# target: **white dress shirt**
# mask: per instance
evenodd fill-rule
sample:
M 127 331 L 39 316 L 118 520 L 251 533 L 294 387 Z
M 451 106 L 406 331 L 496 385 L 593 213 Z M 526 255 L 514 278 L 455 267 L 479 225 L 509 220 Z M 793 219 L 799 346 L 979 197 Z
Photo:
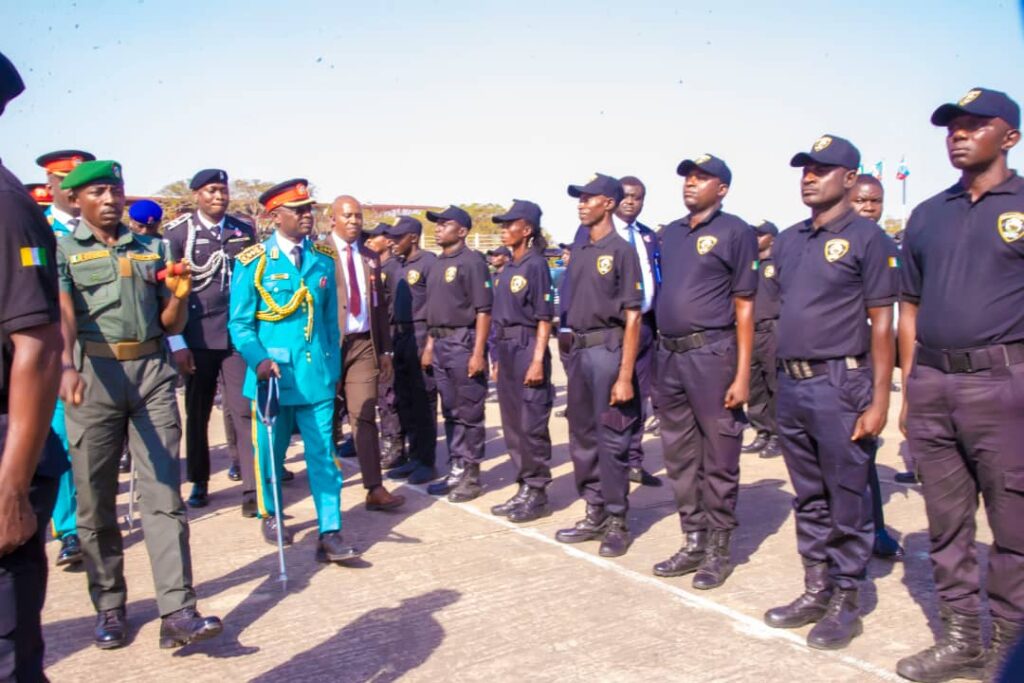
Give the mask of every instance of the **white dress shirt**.
M 347 307 L 347 313 L 345 323 L 345 334 L 369 332 L 369 314 L 370 294 L 363 260 L 359 250 L 358 242 L 350 245 L 332 231 L 331 236 L 339 255 L 339 265 L 341 273 L 338 277 L 344 277 L 350 298 L 352 290 L 348 268 L 348 250 L 351 249 L 358 287 L 362 303 L 358 317 L 351 314 L 351 308 Z
M 634 247 L 638 256 L 641 268 L 643 292 L 643 301 L 641 309 L 642 314 L 650 311 L 652 306 L 655 287 L 653 273 L 644 238 L 635 223 L 626 224 L 618 220 L 613 220 L 616 231 L 625 241 L 630 242 L 630 232 L 633 232 Z
M 279 247 L 283 254 L 287 256 L 294 266 L 298 269 L 299 265 L 293 250 L 296 247 L 303 248 L 304 243 L 304 239 L 298 242 L 293 241 L 286 237 L 278 231 L 279 232 L 275 232 L 275 238 Z
M 225 222 L 223 217 L 219 222 L 214 223 L 200 211 L 196 211 L 196 215 L 198 216 L 200 224 L 215 235 L 219 239 L 221 237 Z
M 70 229 L 71 222 L 75 220 L 75 217 L 59 208 L 55 204 L 51 204 L 50 209 L 51 215 L 55 221 L 62 224 Z

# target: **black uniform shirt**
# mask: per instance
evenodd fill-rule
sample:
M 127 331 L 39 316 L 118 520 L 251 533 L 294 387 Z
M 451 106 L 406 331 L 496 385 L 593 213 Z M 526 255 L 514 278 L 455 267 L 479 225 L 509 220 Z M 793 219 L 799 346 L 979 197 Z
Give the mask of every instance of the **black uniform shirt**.
M 755 323 L 778 318 L 780 307 L 778 284 L 775 277 L 776 273 L 776 267 L 772 256 L 760 260 L 758 271 L 759 275 L 758 286 L 754 301 L 754 313 Z
M 625 327 L 625 309 L 639 310 L 643 302 L 640 265 L 636 250 L 612 229 L 607 235 L 595 242 L 588 239 L 574 245 L 565 278 L 570 292 L 567 311 L 568 327 L 578 333 L 615 327 Z
M 393 324 L 396 322 L 395 312 L 397 289 L 403 279 L 404 273 L 403 266 L 401 261 L 397 256 L 391 256 L 386 262 L 381 263 L 381 277 L 388 303 L 389 322 Z
M 553 316 L 552 289 L 550 272 L 546 260 L 534 250 L 530 250 L 518 261 L 512 259 L 494 279 L 494 298 L 493 321 L 496 326 L 523 326 L 536 327 L 538 321 L 550 321 Z
M 403 282 L 396 287 L 395 318 L 395 323 L 425 322 L 427 317 L 426 309 L 427 297 L 427 278 L 437 262 L 437 256 L 432 252 L 420 250 L 416 255 L 403 263 Z
M 775 241 L 773 254 L 781 301 L 778 329 L 778 359 L 820 360 L 865 354 L 870 350 L 870 331 L 867 319 L 867 308 L 891 305 L 898 296 L 898 258 L 894 243 L 875 222 L 859 216 L 852 209 L 816 231 L 809 219 L 784 230 Z
M 1024 178 L 1014 175 L 972 204 L 967 191 L 958 184 L 921 203 L 910 216 L 903 245 L 902 299 L 920 305 L 917 317 L 917 339 L 922 345 L 934 348 L 961 349 L 1024 340 Z
M 463 245 L 451 254 L 440 253 L 427 278 L 427 291 L 426 314 L 427 324 L 432 327 L 468 327 L 474 325 L 477 313 L 490 311 L 493 301 L 489 269 L 484 256 Z
M 55 237 L 42 213 L 18 179 L 0 164 L 0 414 L 7 414 L 11 363 L 14 351 L 10 335 L 32 328 L 60 322 Z M 57 477 L 68 469 L 68 459 L 59 444 L 51 433 L 36 470 L 40 476 Z
M 691 230 L 688 216 L 669 223 L 661 233 L 661 261 L 662 283 L 657 303 L 656 317 L 660 333 L 670 337 L 677 337 L 708 329 L 720 329 L 735 326 L 734 296 L 749 297 L 754 295 L 758 284 L 757 259 L 758 253 L 756 237 L 750 226 L 735 215 L 717 211 L 707 220 Z

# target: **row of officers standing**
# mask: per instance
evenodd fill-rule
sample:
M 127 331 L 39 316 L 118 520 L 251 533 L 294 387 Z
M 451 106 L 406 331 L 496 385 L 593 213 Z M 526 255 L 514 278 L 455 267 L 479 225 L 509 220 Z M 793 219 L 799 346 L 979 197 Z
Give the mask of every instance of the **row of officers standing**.
M 197 460 L 209 456 L 204 433 L 218 374 L 236 434 L 251 435 L 242 464 L 243 514 L 257 516 L 267 542 L 292 539 L 274 520 L 274 491 L 294 427 L 301 432 L 318 525 L 316 560 L 341 563 L 360 555 L 342 536 L 337 420 L 348 414 L 370 510 L 393 511 L 405 501 L 384 488 L 382 470 L 460 503 L 480 496 L 487 383 L 495 372 L 505 441 L 516 468 L 518 489 L 492 512 L 521 523 L 548 515 L 551 445 L 548 423 L 553 400 L 549 338 L 557 335 L 567 372 L 570 453 L 586 516 L 555 536 L 565 544 L 599 540 L 601 556 L 622 556 L 633 542 L 627 522 L 630 477 L 643 420 L 641 383 L 646 383 L 660 421 L 666 471 L 675 495 L 684 544 L 653 570 L 659 576 L 693 575 L 694 588 L 715 589 L 730 577 L 741 443 L 758 331 L 774 330 L 775 358 L 758 353 L 775 407 L 767 409 L 796 493 L 794 509 L 806 590 L 790 604 L 768 610 L 765 621 L 783 629 L 813 624 L 807 644 L 822 649 L 843 648 L 862 631 L 859 593 L 875 538 L 869 478 L 888 408 L 894 359 L 893 304 L 902 297 L 899 335 L 906 390 L 903 423 L 922 480 L 944 627 L 937 645 L 899 662 L 899 674 L 920 681 L 993 675 L 1024 622 L 1022 464 L 1013 449 L 1024 388 L 1024 241 L 1024 182 L 1008 168 L 1007 154 L 1019 139 L 1019 107 L 1001 92 L 978 89 L 934 112 L 962 180 L 913 212 L 902 253 L 875 223 L 851 210 L 860 157 L 851 142 L 828 134 L 792 158 L 811 217 L 779 233 L 769 255 L 748 223 L 721 210 L 733 181 L 726 162 L 706 154 L 679 164 L 688 215 L 653 233 L 635 222 L 638 184 L 599 174 L 567 191 L 578 203 L 580 224 L 555 310 L 538 205 L 520 199 L 495 220 L 513 257 L 493 279 L 482 256 L 465 246 L 473 222 L 458 206 L 430 213 L 441 254 L 419 249 L 421 225 L 408 217 L 363 236 L 361 206 L 352 196 L 335 199 L 330 239 L 311 241 L 313 201 L 304 178 L 281 183 L 259 197 L 276 230 L 260 244 L 248 226 L 227 217 L 228 175 L 220 169 L 201 170 L 192 180 L 198 209 L 167 227 L 164 241 L 133 233 L 120 223 L 125 201 L 121 165 L 71 150 L 67 168 L 48 168 L 78 215 L 54 247 L 25 206 L 15 206 L 25 245 L 2 255 L 24 284 L 56 271 L 64 345 L 60 391 L 77 500 L 76 530 L 97 615 L 96 646 L 121 647 L 127 639 L 122 547 L 115 512 L 118 458 L 126 441 L 138 471 L 142 517 L 162 619 L 160 646 L 175 647 L 219 634 L 221 622 L 196 611 L 185 508 L 178 489 L 179 421 L 168 345 L 195 390 L 186 389 L 186 432 L 195 420 Z M 995 539 L 988 556 L 987 587 L 995 627 L 990 649 L 982 645 L 974 518 L 981 490 Z M 37 606 L 20 600 L 17 626 L 0 651 L 4 666 L 42 666 Z M 276 376 L 281 406 L 273 437 L 253 419 L 258 384 Z M 4 335 L 17 334 L 25 292 L 3 290 Z M 436 411 L 440 402 L 450 465 L 442 479 L 436 467 Z M 203 503 L 210 466 L 193 465 L 192 438 L 187 453 L 194 500 Z M 376 423 L 378 403 L 385 418 L 384 464 Z M 2 556 L 2 578 L 27 581 Z M 779 314 L 757 320 L 758 298 Z M 616 211 L 632 202 L 633 217 L 615 223 Z M 41 551 L 21 561 L 40 563 Z

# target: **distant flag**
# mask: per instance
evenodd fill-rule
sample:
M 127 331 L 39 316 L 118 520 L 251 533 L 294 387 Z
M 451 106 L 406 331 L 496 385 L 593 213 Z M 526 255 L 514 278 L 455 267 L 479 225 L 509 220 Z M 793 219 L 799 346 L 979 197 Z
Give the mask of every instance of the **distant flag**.
M 901 157 L 901 160 L 897 169 L 896 174 L 896 178 L 901 181 L 905 180 L 910 174 L 909 166 L 906 164 L 905 157 Z
M 875 165 L 874 171 L 872 175 L 881 181 L 883 178 L 883 161 L 878 161 Z

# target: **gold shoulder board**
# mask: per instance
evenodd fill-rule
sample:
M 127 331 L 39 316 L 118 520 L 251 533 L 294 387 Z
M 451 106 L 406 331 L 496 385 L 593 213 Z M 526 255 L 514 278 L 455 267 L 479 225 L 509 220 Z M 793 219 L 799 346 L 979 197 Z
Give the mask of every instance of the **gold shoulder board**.
M 335 250 L 330 245 L 319 242 L 315 242 L 311 245 L 313 249 L 333 259 L 335 258 L 336 254 Z
M 236 260 L 243 265 L 247 265 L 265 253 L 265 246 L 261 243 L 248 247 L 237 255 Z

